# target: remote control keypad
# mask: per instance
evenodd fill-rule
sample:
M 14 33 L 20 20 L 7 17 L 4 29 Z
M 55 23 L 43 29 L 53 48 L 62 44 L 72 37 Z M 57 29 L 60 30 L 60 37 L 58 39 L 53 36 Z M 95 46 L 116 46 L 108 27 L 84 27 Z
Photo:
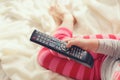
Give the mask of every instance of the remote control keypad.
M 52 37 L 52 39 L 48 36 L 44 34 L 40 33 L 36 31 L 35 35 L 36 34 L 40 34 L 44 36 L 37 35 L 39 36 L 36 35 L 37 40 L 36 38 L 37 41 L 50 46 L 56 48 L 56 49 L 65 51 L 68 55 L 74 56 L 80 59 L 82 58 L 83 54 L 81 54 L 81 52 L 82 50 L 76 47 L 75 46 L 70 48 L 71 49 L 66 48 L 66 43 L 64 42 L 58 41 L 57 39 L 53 39 Z M 85 54 L 84 53 L 84 55 L 85 55 Z

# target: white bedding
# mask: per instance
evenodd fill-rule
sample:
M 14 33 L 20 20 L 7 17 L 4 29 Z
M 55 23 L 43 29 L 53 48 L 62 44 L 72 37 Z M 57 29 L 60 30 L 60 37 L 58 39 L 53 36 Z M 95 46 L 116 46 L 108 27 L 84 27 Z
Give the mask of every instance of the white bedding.
M 54 5 L 56 1 L 54 0 L 0 0 L 0 57 L 1 61 L 0 74 L 0 80 L 10 80 L 8 79 L 15 80 L 72 80 L 69 78 L 67 78 L 60 75 L 52 72 L 43 68 L 37 64 L 36 59 L 37 54 L 40 48 L 40 46 L 33 43 L 29 41 L 30 36 L 32 31 L 36 29 L 43 31 L 47 33 L 52 33 L 55 29 L 57 27 L 55 22 L 52 16 L 49 14 L 48 9 L 51 5 Z M 76 36 L 77 35 L 90 34 L 102 33 L 106 34 L 107 33 L 112 33 L 116 34 L 120 33 L 120 0 L 57 0 L 60 4 L 65 5 L 69 5 L 69 10 L 75 17 L 77 21 L 76 28 L 74 32 Z

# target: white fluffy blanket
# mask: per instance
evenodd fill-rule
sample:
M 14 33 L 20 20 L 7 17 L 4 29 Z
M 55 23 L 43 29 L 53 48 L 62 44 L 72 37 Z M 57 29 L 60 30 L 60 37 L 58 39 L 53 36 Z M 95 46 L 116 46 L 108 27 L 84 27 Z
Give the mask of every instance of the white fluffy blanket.
M 120 0 L 0 0 L 0 58 L 1 62 L 0 71 L 0 80 L 51 80 L 72 80 L 69 78 L 67 78 L 60 75 L 52 72 L 43 68 L 37 64 L 36 59 L 37 54 L 40 48 L 40 46 L 33 43 L 29 41 L 30 36 L 32 31 L 36 29 L 43 31 L 47 33 L 50 33 L 55 30 L 56 26 L 57 27 L 55 22 L 53 18 L 49 13 L 48 8 L 52 5 L 54 5 L 56 1 L 63 5 L 67 5 L 69 6 L 69 10 L 75 17 L 77 21 L 76 28 L 74 32 L 77 35 L 89 34 L 104 33 L 104 34 L 109 33 L 119 33 L 120 31 Z

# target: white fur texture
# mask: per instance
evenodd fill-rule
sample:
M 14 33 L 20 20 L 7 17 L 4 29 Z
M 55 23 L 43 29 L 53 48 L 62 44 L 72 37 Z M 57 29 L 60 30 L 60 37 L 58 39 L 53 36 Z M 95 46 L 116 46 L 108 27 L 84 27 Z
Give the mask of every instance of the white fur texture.
M 120 0 L 69 0 L 0 0 L 0 57 L 1 61 L 0 74 L 0 80 L 9 80 L 8 77 L 12 80 L 72 80 L 69 78 L 67 78 L 60 75 L 52 72 L 43 68 L 37 64 L 36 59 L 37 54 L 40 48 L 40 46 L 33 43 L 29 41 L 30 36 L 32 31 L 35 29 L 37 29 L 44 32 L 49 33 L 53 32 L 57 26 L 52 16 L 50 15 L 48 10 L 51 5 L 55 5 L 57 3 L 64 5 L 62 6 L 67 5 L 69 10 L 75 17 L 77 21 L 76 28 L 74 32 L 75 34 L 76 35 L 90 34 L 103 33 L 120 33 Z

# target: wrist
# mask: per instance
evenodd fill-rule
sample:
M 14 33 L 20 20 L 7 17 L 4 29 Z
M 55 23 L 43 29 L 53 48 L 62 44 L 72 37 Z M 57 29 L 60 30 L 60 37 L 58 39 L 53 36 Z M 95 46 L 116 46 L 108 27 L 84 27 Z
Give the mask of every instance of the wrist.
M 99 44 L 98 39 L 90 39 L 87 44 L 88 44 L 87 47 L 88 45 L 87 49 L 92 51 L 96 51 L 98 48 Z
M 85 50 L 96 51 L 98 49 L 98 45 L 99 45 L 98 39 L 81 39 L 79 43 L 80 47 Z

